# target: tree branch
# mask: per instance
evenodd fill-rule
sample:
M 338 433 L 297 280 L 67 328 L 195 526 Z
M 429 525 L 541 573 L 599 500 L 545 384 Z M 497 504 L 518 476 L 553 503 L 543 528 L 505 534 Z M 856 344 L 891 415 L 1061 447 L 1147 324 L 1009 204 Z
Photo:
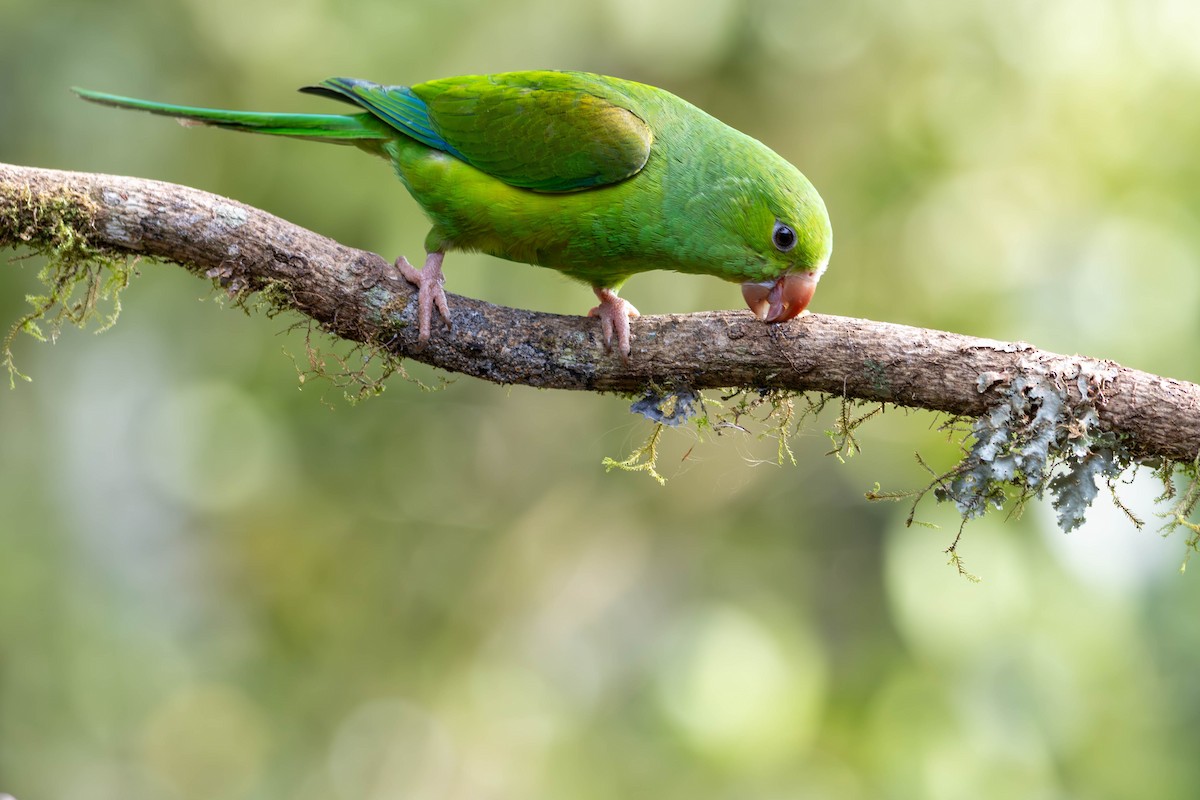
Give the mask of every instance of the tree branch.
M 634 347 L 631 364 L 603 350 L 596 320 L 499 307 L 469 298 L 450 296 L 455 329 L 449 333 L 435 321 L 434 337 L 424 349 L 417 348 L 414 291 L 382 256 L 348 247 L 244 204 L 192 188 L 133 178 L 0 165 L 0 246 L 60 246 L 63 222 L 91 248 L 108 254 L 144 256 L 177 263 L 197 274 L 215 277 L 234 290 L 271 288 L 273 296 L 341 338 L 384 347 L 396 355 L 493 382 L 550 388 L 637 393 L 652 385 L 666 391 L 732 387 L 811 391 L 977 417 L 1002 402 L 1019 377 L 1033 373 L 1053 381 L 1069 404 L 1092 400 L 1103 430 L 1119 435 L 1133 456 L 1192 462 L 1200 451 L 1200 386 L 1127 368 L 1111 362 L 1044 352 L 1024 343 L 1010 343 L 872 321 L 815 314 L 781 325 L 765 326 L 746 311 L 641 317 L 633 322 Z

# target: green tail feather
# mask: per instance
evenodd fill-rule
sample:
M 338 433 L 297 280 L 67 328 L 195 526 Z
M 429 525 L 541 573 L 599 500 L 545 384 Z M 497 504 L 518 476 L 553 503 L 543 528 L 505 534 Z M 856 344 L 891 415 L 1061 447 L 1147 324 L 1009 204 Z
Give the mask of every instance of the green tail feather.
M 184 123 L 192 123 L 254 133 L 294 137 L 323 142 L 353 144 L 395 138 L 395 132 L 369 114 L 334 115 L 330 114 L 298 114 L 259 112 L 247 112 L 180 106 L 124 97 L 77 88 L 72 90 L 85 100 L 112 107 L 140 110 L 159 115 L 174 117 Z

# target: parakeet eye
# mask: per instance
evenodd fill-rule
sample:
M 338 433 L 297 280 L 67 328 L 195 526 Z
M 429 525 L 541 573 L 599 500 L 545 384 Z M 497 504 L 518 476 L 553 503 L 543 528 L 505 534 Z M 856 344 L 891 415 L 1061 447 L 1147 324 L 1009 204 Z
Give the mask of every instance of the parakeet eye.
M 788 252 L 797 244 L 797 236 L 794 230 L 786 224 L 776 221 L 772 236 L 773 242 L 776 248 L 782 252 Z

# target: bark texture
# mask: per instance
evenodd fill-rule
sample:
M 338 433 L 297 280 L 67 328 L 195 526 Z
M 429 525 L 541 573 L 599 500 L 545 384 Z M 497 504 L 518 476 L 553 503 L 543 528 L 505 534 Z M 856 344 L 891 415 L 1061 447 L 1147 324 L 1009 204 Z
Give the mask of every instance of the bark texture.
M 1122 435 L 1135 455 L 1192 462 L 1200 451 L 1200 386 L 1092 359 L 1044 352 L 1026 343 L 1010 343 L 860 319 L 813 314 L 779 325 L 766 326 L 746 311 L 641 317 L 633 322 L 633 350 L 630 364 L 603 349 L 598 321 L 580 316 L 563 316 L 496 306 L 469 298 L 449 296 L 455 326 L 450 332 L 436 319 L 432 340 L 418 349 L 414 290 L 381 255 L 348 247 L 244 204 L 191 188 L 135 178 L 68 172 L 0 164 L 0 246 L 51 245 L 61 241 L 64 223 L 91 248 L 117 255 L 144 256 L 175 263 L 237 289 L 263 289 L 339 337 L 383 346 L 398 355 L 493 382 L 550 388 L 637 393 L 652 385 L 667 390 L 740 387 L 812 391 L 971 416 L 984 414 L 1015 378 L 1032 370 L 1053 376 L 1073 400 L 1090 391 L 1104 428 Z

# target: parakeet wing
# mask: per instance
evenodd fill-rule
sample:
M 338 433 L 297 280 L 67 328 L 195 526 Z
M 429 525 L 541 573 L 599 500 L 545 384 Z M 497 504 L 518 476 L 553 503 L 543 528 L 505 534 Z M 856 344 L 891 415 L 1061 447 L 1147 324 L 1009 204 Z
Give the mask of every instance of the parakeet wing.
M 420 142 L 450 154 L 508 184 L 541 192 L 567 192 L 619 182 L 637 173 L 647 162 L 653 138 L 650 127 L 629 107 L 635 105 L 620 90 L 592 76 L 548 71 L 489 76 L 466 76 L 403 87 L 342 78 L 329 79 L 307 91 L 350 100 Z

